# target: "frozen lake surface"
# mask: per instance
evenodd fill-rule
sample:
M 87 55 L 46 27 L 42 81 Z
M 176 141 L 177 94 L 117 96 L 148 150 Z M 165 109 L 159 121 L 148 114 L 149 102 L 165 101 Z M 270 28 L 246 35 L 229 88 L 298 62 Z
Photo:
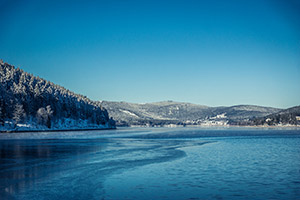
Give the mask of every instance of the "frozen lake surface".
M 76 199 L 174 199 L 299 199 L 300 195 L 300 131 L 296 129 L 267 129 L 223 128 L 218 129 L 184 128 L 125 128 L 120 130 L 73 132 L 0 134 L 0 199 L 57 199 L 61 200 Z

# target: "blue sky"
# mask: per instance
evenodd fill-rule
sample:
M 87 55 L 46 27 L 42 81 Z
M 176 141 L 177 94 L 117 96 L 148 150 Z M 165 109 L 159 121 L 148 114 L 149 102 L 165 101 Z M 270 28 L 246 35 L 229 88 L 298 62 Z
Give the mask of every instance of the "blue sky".
M 252 104 L 285 108 L 300 104 L 300 3 L 296 0 L 258 0 L 246 1 L 236 0 L 216 1 L 192 1 L 188 0 L 176 1 L 111 0 L 101 1 L 29 1 L 0 0 L 0 58 L 31 73 L 61 85 L 73 91 L 87 96 L 94 100 L 102 100 L 125 101 L 142 103 L 169 100 L 189 102 L 211 106 L 224 106 L 242 104 Z

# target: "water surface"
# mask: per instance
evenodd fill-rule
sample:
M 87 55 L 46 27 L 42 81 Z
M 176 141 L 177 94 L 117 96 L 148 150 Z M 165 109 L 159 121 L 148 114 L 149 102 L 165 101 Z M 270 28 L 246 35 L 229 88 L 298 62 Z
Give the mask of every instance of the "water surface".
M 138 128 L 107 131 L 68 132 L 62 133 L 34 133 L 0 134 L 0 199 L 163 199 L 300 199 L 300 130 L 254 129 L 242 129 L 238 128 L 218 129 L 183 128 Z

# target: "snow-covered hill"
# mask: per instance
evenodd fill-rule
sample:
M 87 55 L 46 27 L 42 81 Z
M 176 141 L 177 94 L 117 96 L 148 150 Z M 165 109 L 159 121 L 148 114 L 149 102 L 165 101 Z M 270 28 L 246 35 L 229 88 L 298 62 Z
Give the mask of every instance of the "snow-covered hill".
M 181 125 L 223 125 L 232 124 L 256 117 L 260 117 L 279 112 L 282 109 L 250 105 L 240 105 L 228 107 L 211 107 L 189 103 L 168 101 L 141 104 L 122 102 L 117 102 L 103 101 L 102 106 L 106 108 L 109 113 L 116 121 L 118 126 L 132 126 L 136 125 L 147 126 L 157 126 L 174 124 Z
M 260 117 L 249 120 L 248 124 L 251 125 L 275 125 L 279 126 L 292 125 L 300 125 L 300 106 L 296 106 L 294 107 L 282 110 L 274 114 L 272 114 L 262 117 Z
M 4 131 L 9 130 L 57 129 L 92 128 L 107 128 L 114 127 L 114 121 L 110 119 L 106 109 L 102 107 L 100 102 L 92 101 L 86 97 L 75 93 L 51 82 L 35 76 L 6 63 L 0 60 L 0 130 Z

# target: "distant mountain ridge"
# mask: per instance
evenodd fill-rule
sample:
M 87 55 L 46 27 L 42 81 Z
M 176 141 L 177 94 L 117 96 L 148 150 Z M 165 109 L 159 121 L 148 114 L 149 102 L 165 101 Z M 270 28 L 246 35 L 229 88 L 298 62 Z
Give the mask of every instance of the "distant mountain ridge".
M 75 93 L 51 82 L 35 76 L 4 62 L 0 59 L 0 130 L 28 130 L 55 129 L 108 128 L 113 128 L 115 125 L 113 120 L 109 118 L 108 112 L 102 107 L 100 102 L 92 101 L 86 97 Z
M 251 105 L 240 105 L 225 107 L 211 107 L 189 103 L 182 102 L 166 101 L 142 104 L 123 102 L 102 101 L 102 105 L 106 108 L 110 115 L 115 119 L 118 126 L 154 126 L 177 125 L 246 125 L 250 125 L 249 120 L 262 117 L 283 111 L 282 109 Z

